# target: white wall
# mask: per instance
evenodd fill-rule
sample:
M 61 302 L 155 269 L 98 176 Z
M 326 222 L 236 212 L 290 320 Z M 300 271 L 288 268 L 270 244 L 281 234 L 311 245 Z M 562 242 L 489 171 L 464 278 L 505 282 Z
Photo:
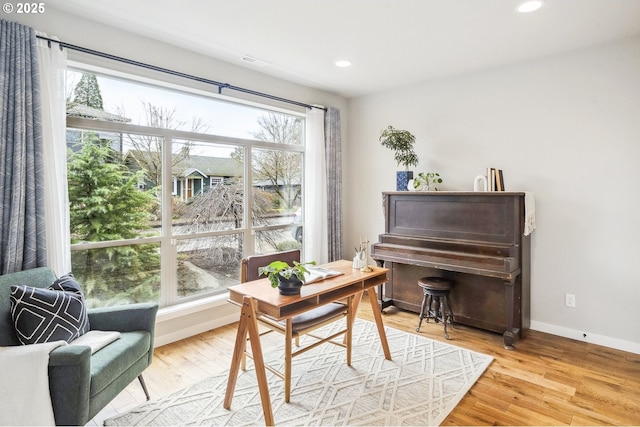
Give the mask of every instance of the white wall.
M 490 166 L 503 169 L 507 191 L 532 191 L 536 194 L 537 228 L 532 235 L 532 328 L 561 335 L 587 340 L 640 353 L 640 277 L 636 270 L 640 260 L 639 193 L 640 169 L 640 37 L 540 60 L 497 68 L 470 75 L 459 76 L 350 100 L 347 155 L 346 234 L 345 248 L 349 251 L 362 235 L 375 242 L 384 229 L 380 192 L 395 190 L 395 163 L 391 152 L 378 143 L 379 131 L 389 125 L 411 131 L 416 137 L 420 164 L 414 171 L 438 171 L 444 179 L 443 190 L 472 190 L 473 178 Z M 564 307 L 565 293 L 576 294 L 576 308 Z

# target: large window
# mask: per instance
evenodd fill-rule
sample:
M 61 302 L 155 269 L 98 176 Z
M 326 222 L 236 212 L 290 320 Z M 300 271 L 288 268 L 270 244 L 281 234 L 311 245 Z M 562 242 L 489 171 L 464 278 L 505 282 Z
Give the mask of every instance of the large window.
M 240 261 L 244 256 L 301 247 L 304 149 L 304 116 L 299 113 L 234 103 L 203 93 L 108 75 L 76 69 L 68 71 L 67 133 L 72 263 L 73 272 L 84 286 L 89 306 L 100 306 L 143 301 L 157 301 L 163 306 L 221 293 L 229 286 L 239 282 Z

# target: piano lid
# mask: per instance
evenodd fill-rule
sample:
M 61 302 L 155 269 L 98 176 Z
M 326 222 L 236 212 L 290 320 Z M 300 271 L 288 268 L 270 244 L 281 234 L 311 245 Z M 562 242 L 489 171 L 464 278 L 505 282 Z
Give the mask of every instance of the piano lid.
M 494 192 L 490 193 L 422 192 L 394 192 L 385 194 L 385 232 L 391 234 L 417 237 L 513 244 L 519 241 L 522 233 L 520 220 L 522 213 L 524 193 Z

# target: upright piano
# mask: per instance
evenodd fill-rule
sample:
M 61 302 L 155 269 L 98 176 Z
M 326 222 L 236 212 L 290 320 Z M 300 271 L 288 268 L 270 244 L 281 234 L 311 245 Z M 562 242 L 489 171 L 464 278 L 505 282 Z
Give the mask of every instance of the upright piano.
M 530 325 L 530 236 L 524 236 L 525 206 L 525 194 L 513 192 L 385 192 L 382 197 L 385 216 L 385 232 L 371 248 L 371 256 L 378 265 L 390 268 L 389 279 L 379 293 L 381 309 L 392 306 L 419 313 L 423 294 L 417 283 L 421 277 L 430 276 L 448 277 L 456 282 L 450 294 L 455 322 L 503 334 L 505 348 L 513 349 L 517 339 L 521 338 Z

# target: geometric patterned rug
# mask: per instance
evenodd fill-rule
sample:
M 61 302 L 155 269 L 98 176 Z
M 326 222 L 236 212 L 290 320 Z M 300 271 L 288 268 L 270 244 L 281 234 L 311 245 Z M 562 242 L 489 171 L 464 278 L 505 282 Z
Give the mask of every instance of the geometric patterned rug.
M 493 357 L 391 328 L 385 327 L 392 358 L 391 362 L 385 359 L 381 348 L 375 323 L 356 318 L 353 335 L 352 367 L 345 366 L 345 349 L 328 344 L 319 346 L 293 359 L 292 389 L 290 403 L 285 403 L 283 381 L 267 371 L 275 425 L 359 425 L 414 426 L 439 425 L 458 403 L 489 365 Z M 128 412 L 106 420 L 104 424 L 109 426 L 176 425 L 265 425 L 256 378 L 252 363 L 247 358 L 247 372 L 240 371 L 230 411 L 222 408 L 227 380 L 227 372 L 222 372 L 177 392 L 144 404 Z M 266 362 L 277 369 L 282 370 L 283 347 L 268 349 L 263 346 Z M 327 333 L 343 325 L 335 323 L 316 331 Z

